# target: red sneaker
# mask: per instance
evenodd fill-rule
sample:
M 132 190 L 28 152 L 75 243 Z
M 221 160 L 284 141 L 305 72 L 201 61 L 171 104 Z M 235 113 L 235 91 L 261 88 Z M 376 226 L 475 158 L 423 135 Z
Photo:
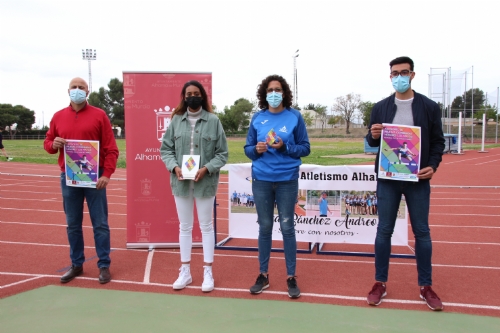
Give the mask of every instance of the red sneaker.
M 440 311 L 444 309 L 444 307 L 440 299 L 437 295 L 432 289 L 431 286 L 425 286 L 420 289 L 420 298 L 424 300 L 430 309 L 434 311 Z
M 386 296 L 387 294 L 386 290 L 386 286 L 385 284 L 380 282 L 376 282 L 369 293 L 367 299 L 367 303 L 370 305 L 376 306 L 380 304 L 382 302 L 382 298 Z

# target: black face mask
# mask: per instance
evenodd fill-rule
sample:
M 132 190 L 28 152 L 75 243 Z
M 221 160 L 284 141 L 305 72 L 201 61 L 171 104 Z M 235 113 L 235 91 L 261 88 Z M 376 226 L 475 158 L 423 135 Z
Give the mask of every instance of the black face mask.
M 191 97 L 187 97 L 185 101 L 189 108 L 193 110 L 196 110 L 200 107 L 203 100 L 202 97 L 196 96 L 189 96 Z

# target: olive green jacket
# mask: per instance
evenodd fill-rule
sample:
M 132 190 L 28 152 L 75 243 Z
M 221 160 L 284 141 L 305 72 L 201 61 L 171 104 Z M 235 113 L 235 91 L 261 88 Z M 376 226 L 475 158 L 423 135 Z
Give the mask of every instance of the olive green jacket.
M 200 168 L 205 167 L 209 170 L 202 179 L 194 183 L 194 197 L 210 197 L 216 195 L 219 179 L 219 170 L 226 164 L 228 157 L 228 148 L 225 134 L 221 122 L 215 114 L 203 110 L 200 117 L 196 123 L 193 138 L 193 155 L 200 155 Z M 173 196 L 188 197 L 191 180 L 184 180 L 179 181 L 173 169 L 181 166 L 183 155 L 189 155 L 191 144 L 191 125 L 187 117 L 188 111 L 181 115 L 175 115 L 163 137 L 160 152 L 167 169 L 171 172 L 170 179 L 170 183 L 172 190 Z

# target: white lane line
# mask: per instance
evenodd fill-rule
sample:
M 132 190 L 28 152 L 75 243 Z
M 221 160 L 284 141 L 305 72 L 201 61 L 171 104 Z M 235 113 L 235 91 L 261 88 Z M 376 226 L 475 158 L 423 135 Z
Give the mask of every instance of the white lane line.
M 491 217 L 500 217 L 500 215 L 496 214 L 463 214 L 445 213 L 430 213 L 430 215 L 444 215 L 451 216 L 449 215 L 456 216 L 474 216 Z
M 0 175 L 13 176 L 19 176 L 36 177 L 40 177 L 55 178 L 59 178 L 62 176 L 58 175 L 47 175 L 29 174 L 20 174 L 12 173 L 0 172 Z M 113 177 L 112 180 L 122 181 L 126 181 L 126 178 L 121 178 Z
M 433 239 L 432 243 L 436 243 L 451 244 L 457 244 L 476 245 L 490 245 L 499 246 L 500 244 L 500 243 L 493 243 L 475 242 L 464 242 L 446 241 L 434 241 Z M 410 238 L 409 242 L 415 242 L 415 240 L 411 240 Z
M 21 222 L 13 222 L 1 221 L 0 219 L 0 223 L 7 224 L 15 224 L 26 225 L 45 226 L 50 226 L 63 227 L 67 227 L 67 225 L 65 224 L 51 224 L 41 223 Z M 109 229 L 112 230 L 127 230 L 127 228 L 110 227 Z M 86 228 L 94 228 L 91 226 L 84 225 L 81 227 Z M 230 235 L 226 233 L 222 233 L 218 232 L 217 235 Z
M 145 284 L 149 284 L 150 282 L 150 274 L 152 265 L 153 257 L 155 249 L 153 247 L 153 249 L 149 251 L 146 264 L 143 282 Z
M 7 190 L 0 190 L 0 192 L 17 193 L 24 193 L 35 194 L 39 194 L 48 195 L 46 194 L 52 195 L 56 195 L 60 197 L 61 196 L 61 192 L 60 191 L 56 192 L 43 192 L 29 191 L 25 191 Z M 107 193 L 107 197 L 126 198 L 126 195 L 116 195 Z
M 9 284 L 2 286 L 0 286 L 0 289 L 2 289 L 17 285 L 25 283 L 31 281 L 36 280 L 41 278 L 43 276 L 37 276 L 24 280 Z
M 321 258 L 309 258 L 297 257 L 297 260 L 304 261 L 332 262 L 345 263 L 360 263 L 373 265 L 375 261 L 333 259 L 322 258 L 325 256 L 321 256 Z M 442 264 L 433 263 L 432 265 L 437 267 L 458 268 L 477 269 L 496 270 L 500 270 L 500 267 L 486 266 L 470 266 L 464 265 Z M 69 245 L 34 243 L 23 242 L 1 241 L 0 239 L 0 243 L 19 245 L 47 246 L 48 247 L 52 246 L 57 247 L 69 247 Z M 214 255 L 218 257 L 250 258 L 255 259 L 259 257 L 256 255 L 236 255 L 215 253 Z M 138 249 L 116 248 L 110 248 L 114 251 L 133 251 L 142 252 L 148 249 Z M 415 261 L 407 262 L 395 262 L 391 261 L 391 265 L 402 265 L 415 266 Z M 158 249 L 157 253 L 173 254 L 177 256 L 179 255 L 179 251 L 171 251 L 164 249 Z M 271 259 L 285 260 L 283 256 L 277 256 L 271 255 Z M 192 255 L 196 255 L 203 256 L 203 253 L 192 252 Z M 85 246 L 86 249 L 95 249 L 91 246 Z M 474 244 L 482 245 L 486 243 L 476 243 Z M 432 242 L 436 244 L 436 241 Z
M 488 200 L 498 202 L 499 199 L 497 198 L 476 198 L 478 199 L 467 197 L 469 198 L 461 198 L 452 197 L 448 198 L 431 198 L 431 201 L 438 200 L 448 200 L 452 201 L 460 200 L 475 201 L 483 201 Z M 491 194 L 487 196 L 491 197 L 491 195 L 497 195 L 494 193 L 488 193 Z M 432 204 L 431 205 L 432 207 Z
M 0 207 L 0 209 L 7 210 L 23 211 L 38 212 L 45 212 L 60 213 L 64 213 L 64 211 L 62 210 L 52 210 L 34 209 L 28 209 L 16 208 L 4 207 Z M 116 215 L 121 216 L 125 216 L 128 214 L 114 213 L 108 213 L 108 215 Z M 86 214 L 88 214 L 87 210 L 83 212 Z
M 297 260 L 302 261 L 315 261 L 322 262 L 345 263 L 359 263 L 373 265 L 375 261 L 357 260 L 331 259 L 321 258 L 307 258 L 297 257 Z M 500 270 L 500 267 L 484 266 L 469 266 L 463 265 L 441 264 L 437 264 L 433 263 L 432 265 L 438 267 L 452 268 L 456 268 L 463 269 L 461 268 L 472 269 L 499 270 Z M 222 257 L 227 257 L 246 258 L 257 259 L 258 255 L 250 256 L 252 255 L 241 255 L 219 254 L 216 253 L 215 256 Z M 416 265 L 415 261 L 399 262 L 395 262 L 391 261 L 391 265 L 415 266 Z M 169 251 L 159 251 L 157 252 L 162 253 L 173 254 L 178 255 L 179 252 Z M 284 260 L 284 257 L 279 257 L 271 255 L 271 259 L 275 259 Z M 203 253 L 199 253 L 193 252 L 192 255 L 198 255 L 202 257 Z
M 479 159 L 483 159 L 491 157 L 491 155 L 484 155 L 486 156 L 481 156 L 481 157 L 465 159 L 456 161 L 447 161 L 446 163 L 447 165 L 450 164 L 463 162 L 467 162 Z M 493 156 L 495 155 L 497 154 L 493 154 Z
M 20 198 L 8 197 L 10 198 L 5 197 L 1 197 L 1 199 L 7 200 L 24 201 L 28 201 L 47 202 L 53 202 L 62 203 L 62 199 L 60 198 L 53 198 L 35 199 L 37 198 L 30 199 L 24 198 Z M 119 203 L 109 202 L 108 200 L 108 205 L 119 205 L 126 206 L 126 203 Z
M 499 161 L 500 161 L 500 159 L 495 159 L 497 160 L 491 160 L 486 162 L 474 164 L 476 165 L 480 165 L 494 162 Z
M 500 227 L 490 226 L 469 226 L 449 225 L 430 225 L 430 227 L 435 227 L 452 228 L 476 228 L 493 229 L 500 229 Z
M 339 299 L 344 300 L 366 302 L 366 297 L 351 296 L 330 294 L 308 293 L 301 293 L 302 296 L 318 298 Z M 476 304 L 459 303 L 447 302 L 443 302 L 444 305 L 451 307 L 460 307 L 474 309 L 496 310 L 500 312 L 500 306 L 496 306 Z M 147 283 L 134 281 L 113 279 L 110 283 L 128 284 L 142 286 L 155 286 L 168 288 L 172 288 L 172 284 L 154 283 Z M 389 299 L 385 298 L 383 302 L 399 304 L 405 304 L 426 305 L 423 301 L 396 299 Z M 249 294 L 249 289 L 216 287 L 214 290 L 220 291 Z M 35 274 L 27 274 L 4 272 L 0 272 L 0 274 L 9 275 L 32 276 L 36 276 L 36 278 L 46 277 L 51 278 L 60 278 L 60 276 Z M 275 295 L 288 296 L 288 292 L 266 290 L 264 294 L 271 294 Z M 97 281 L 97 278 L 84 277 L 80 277 L 75 278 L 83 280 Z M 201 286 L 196 286 L 190 285 L 185 288 L 199 290 Z
M 0 223 L 7 224 L 26 225 L 45 226 L 68 227 L 67 226 L 66 224 L 51 224 L 41 223 L 21 222 L 12 222 L 0 221 Z M 111 227 L 108 229 L 113 230 L 127 230 L 127 228 L 119 228 Z M 81 227 L 86 228 L 94 228 L 91 226 L 84 225 Z
M 431 207 L 463 207 L 463 205 L 439 205 L 431 204 Z M 484 205 L 474 205 L 474 208 L 478 207 L 485 208 L 500 208 L 500 206 Z M 498 202 L 498 199 L 497 200 Z

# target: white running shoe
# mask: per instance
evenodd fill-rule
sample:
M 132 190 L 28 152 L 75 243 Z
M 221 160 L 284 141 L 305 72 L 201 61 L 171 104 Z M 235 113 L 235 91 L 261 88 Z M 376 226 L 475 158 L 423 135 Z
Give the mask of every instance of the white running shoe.
M 13 159 L 14 158 L 11 157 L 7 158 L 7 161 L 12 161 Z
M 192 282 L 192 279 L 189 266 L 180 266 L 182 267 L 178 270 L 180 271 L 178 279 L 174 282 L 173 287 L 174 290 L 179 290 L 183 289 Z
M 202 291 L 205 292 L 209 292 L 213 290 L 214 288 L 214 281 L 212 273 L 212 267 L 210 266 L 204 266 L 204 279 L 202 285 Z

